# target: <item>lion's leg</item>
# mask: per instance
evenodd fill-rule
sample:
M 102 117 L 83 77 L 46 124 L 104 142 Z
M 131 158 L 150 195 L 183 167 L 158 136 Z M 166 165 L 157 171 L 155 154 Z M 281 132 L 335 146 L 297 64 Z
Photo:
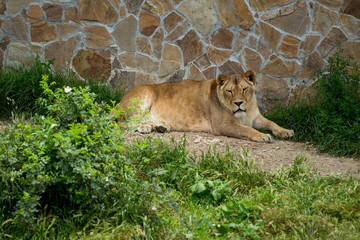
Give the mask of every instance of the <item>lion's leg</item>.
M 217 131 L 216 130 L 211 132 L 216 135 L 221 135 L 238 138 L 245 138 L 249 139 L 253 141 L 262 142 L 272 142 L 272 138 L 271 135 L 262 133 L 253 128 L 247 126 L 235 124 L 233 123 L 229 123 L 225 124 L 222 124 L 221 128 Z
M 294 135 L 294 131 L 283 128 L 279 126 L 275 123 L 274 122 L 267 119 L 261 115 L 259 115 L 254 121 L 254 127 L 258 129 L 262 128 L 264 129 L 271 130 L 274 135 L 281 137 L 291 137 Z

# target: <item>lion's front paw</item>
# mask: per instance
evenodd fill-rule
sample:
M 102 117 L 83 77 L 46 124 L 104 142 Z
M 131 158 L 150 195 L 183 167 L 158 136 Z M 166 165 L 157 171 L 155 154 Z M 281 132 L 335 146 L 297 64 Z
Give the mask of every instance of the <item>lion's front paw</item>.
M 171 132 L 170 131 L 170 127 L 166 125 L 159 125 L 155 126 L 155 131 L 159 133 Z
M 272 135 L 261 133 L 260 133 L 255 136 L 251 138 L 251 140 L 259 142 L 272 142 L 273 140 L 271 136 Z
M 294 131 L 292 130 L 282 129 L 280 129 L 276 131 L 273 131 L 273 134 L 280 137 L 284 138 L 291 137 L 294 135 Z
M 139 133 L 146 134 L 151 133 L 152 129 L 152 126 L 148 124 L 142 124 L 138 126 L 137 130 Z

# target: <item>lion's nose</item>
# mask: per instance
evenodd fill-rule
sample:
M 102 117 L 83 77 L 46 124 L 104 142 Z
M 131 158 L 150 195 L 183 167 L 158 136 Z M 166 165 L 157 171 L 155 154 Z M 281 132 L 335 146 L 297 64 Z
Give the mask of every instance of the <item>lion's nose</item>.
M 244 101 L 235 101 L 234 104 L 238 106 L 239 108 L 243 102 Z

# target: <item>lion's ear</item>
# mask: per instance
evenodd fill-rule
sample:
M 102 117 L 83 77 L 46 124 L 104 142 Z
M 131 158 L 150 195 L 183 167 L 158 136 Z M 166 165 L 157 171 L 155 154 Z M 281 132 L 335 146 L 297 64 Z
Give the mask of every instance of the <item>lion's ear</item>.
M 243 77 L 247 80 L 253 83 L 254 85 L 255 83 L 256 75 L 255 71 L 251 70 L 247 71 L 246 73 L 244 73 Z
M 217 79 L 217 81 L 220 86 L 224 85 L 225 82 L 229 80 L 229 77 L 228 76 L 224 74 L 220 74 Z

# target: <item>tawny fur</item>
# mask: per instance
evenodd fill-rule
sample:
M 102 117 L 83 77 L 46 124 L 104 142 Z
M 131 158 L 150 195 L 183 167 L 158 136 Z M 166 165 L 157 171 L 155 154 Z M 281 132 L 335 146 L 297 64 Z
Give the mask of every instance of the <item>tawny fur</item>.
M 259 110 L 255 93 L 255 85 L 256 73 L 253 71 L 248 71 L 243 76 L 236 74 L 231 76 L 219 75 L 217 79 L 212 79 L 204 81 L 185 80 L 178 82 L 139 86 L 127 93 L 120 102 L 117 108 L 123 108 L 127 113 L 126 117 L 131 114 L 140 117 L 141 113 L 148 112 L 147 119 L 140 123 L 137 127 L 139 132 L 146 133 L 160 129 L 164 130 L 208 132 L 213 134 L 239 138 L 246 138 L 256 141 L 272 142 L 271 135 L 262 133 L 253 128 L 259 128 L 271 130 L 274 135 L 282 137 L 289 137 L 293 136 L 294 132 L 280 127 L 275 123 L 263 117 Z M 138 99 L 140 104 L 135 107 L 136 111 L 132 112 L 128 111 L 128 107 L 133 105 L 133 99 Z M 120 117 L 116 120 L 123 121 Z

